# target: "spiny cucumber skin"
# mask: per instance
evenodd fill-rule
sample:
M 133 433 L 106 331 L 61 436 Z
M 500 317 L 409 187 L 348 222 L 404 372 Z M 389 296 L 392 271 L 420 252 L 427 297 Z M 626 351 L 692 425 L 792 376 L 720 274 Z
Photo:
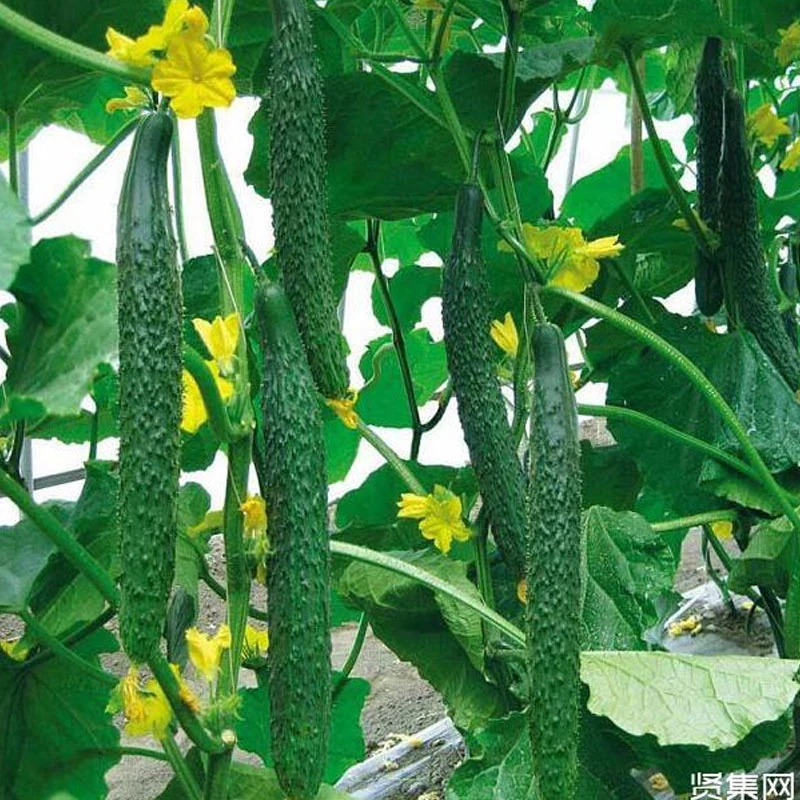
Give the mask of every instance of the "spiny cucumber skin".
M 722 43 L 719 38 L 710 37 L 706 41 L 696 80 L 696 104 L 695 125 L 697 137 L 697 181 L 698 215 L 714 231 L 719 231 L 719 185 L 724 123 L 724 95 L 727 84 L 722 60 Z M 722 249 L 709 254 L 698 249 L 696 256 L 695 291 L 698 308 L 705 316 L 714 316 L 722 306 L 724 296 L 722 279 L 724 257 Z
M 531 691 L 529 715 L 536 800 L 572 800 L 576 787 L 580 689 L 580 644 L 582 589 L 581 566 L 581 479 L 577 413 L 563 337 L 559 329 L 550 323 L 535 326 L 532 338 L 534 373 L 528 516 L 526 632 Z
M 327 208 L 326 175 L 327 171 L 322 82 L 313 42 L 310 16 L 304 0 L 272 0 L 274 27 L 270 89 L 270 177 L 277 259 L 286 293 L 292 305 L 314 379 L 319 390 L 327 398 L 346 397 L 349 386 L 344 339 L 341 334 L 333 288 L 332 265 Z
M 270 553 L 267 565 L 268 618 L 270 635 L 269 678 L 272 747 L 275 769 L 281 786 L 292 800 L 311 800 L 319 790 L 327 757 L 331 702 L 330 627 L 330 556 L 327 526 L 327 481 L 319 400 L 287 297 L 278 286 L 260 285 L 257 295 L 257 313 L 264 355 L 263 390 L 265 498 L 269 516 Z
M 798 289 L 798 281 L 797 266 L 790 252 L 789 260 L 780 265 L 779 278 L 782 291 L 792 303 L 791 307 L 782 312 L 783 323 L 792 344 L 798 348 L 798 330 L 796 308 L 800 293 Z
M 490 335 L 489 287 L 481 252 L 480 243 L 483 197 L 479 187 L 467 183 L 460 191 L 457 199 L 455 227 L 451 253 L 443 274 L 443 320 L 447 358 L 462 427 L 480 492 L 497 544 L 508 567 L 518 580 L 524 573 L 525 511 L 524 507 L 525 487 L 524 473 L 516 454 L 496 371 Z
M 138 127 L 118 209 L 117 254 L 118 273 L 120 481 L 119 510 L 122 566 L 121 583 L 120 635 L 125 651 L 134 663 L 143 663 L 157 650 L 165 621 L 174 568 L 180 462 L 180 425 L 182 409 L 182 309 L 181 284 L 171 223 L 167 181 L 167 163 L 173 127 L 169 116 L 160 112 L 144 118 Z
M 723 244 L 725 251 L 725 267 L 735 294 L 733 311 L 735 320 L 752 332 L 762 349 L 770 359 L 793 391 L 800 388 L 800 357 L 783 324 L 777 302 L 769 284 L 767 272 L 762 253 L 755 178 L 752 168 L 746 132 L 744 104 L 738 92 L 729 88 L 725 94 L 725 141 L 722 164 L 720 212 Z

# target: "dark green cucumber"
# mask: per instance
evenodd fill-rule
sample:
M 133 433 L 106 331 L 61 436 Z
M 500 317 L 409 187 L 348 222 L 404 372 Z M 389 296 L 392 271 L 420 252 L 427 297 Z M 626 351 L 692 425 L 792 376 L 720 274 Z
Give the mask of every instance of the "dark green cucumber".
M 581 477 L 577 411 L 563 337 L 557 325 L 537 324 L 532 335 L 534 371 L 528 514 L 526 631 L 531 692 L 529 716 L 536 800 L 572 800 L 575 793 L 579 720 L 581 607 L 582 601 L 581 556 Z
M 320 406 L 290 303 L 280 286 L 261 284 L 258 289 L 256 310 L 264 355 L 263 380 L 264 456 L 262 474 L 269 517 L 270 552 L 267 563 L 268 617 L 270 638 L 269 663 L 269 687 L 273 760 L 280 784 L 291 800 L 309 800 L 317 795 L 326 763 L 330 718 L 331 691 L 330 638 L 330 557 L 327 524 L 327 482 Z
M 121 585 L 120 636 L 126 652 L 134 663 L 145 662 L 157 648 L 165 621 L 174 570 L 180 454 L 180 425 L 182 409 L 182 303 L 180 278 L 171 223 L 167 177 L 167 163 L 174 124 L 165 112 L 146 116 L 138 126 L 120 200 L 117 233 L 119 354 L 119 469 L 120 481 L 119 510 L 121 549 Z
M 761 347 L 793 390 L 800 388 L 800 355 L 790 339 L 783 324 L 775 295 L 770 285 L 761 246 L 755 175 L 752 166 L 745 125 L 745 108 L 741 97 L 733 88 L 725 92 L 725 134 L 721 176 L 720 209 L 722 239 L 725 252 L 726 277 L 733 293 L 733 308 L 727 308 L 733 320 L 752 332 Z
M 798 285 L 798 271 L 790 247 L 790 254 L 788 260 L 781 264 L 779 270 L 779 279 L 782 292 L 792 305 L 781 314 L 783 323 L 793 347 L 798 347 L 797 305 L 800 300 L 800 291 Z
M 718 37 L 707 38 L 696 78 L 695 93 L 696 104 L 695 123 L 697 138 L 697 192 L 699 217 L 714 231 L 719 231 L 719 183 L 724 124 L 724 93 L 727 85 L 722 58 L 722 42 Z M 698 309 L 706 316 L 712 316 L 718 312 L 723 302 L 723 252 L 720 248 L 713 253 L 697 252 L 695 271 L 695 292 Z
M 305 0 L 271 0 L 274 25 L 269 105 L 270 111 L 270 178 L 277 260 L 286 292 L 295 314 L 314 380 L 325 398 L 341 398 L 346 396 L 349 386 L 344 339 L 341 334 L 333 288 L 332 262 L 327 211 L 326 154 L 322 81 L 312 38 L 311 20 Z
M 480 240 L 483 200 L 480 187 L 466 183 L 458 193 L 452 250 L 444 270 L 442 310 L 447 358 L 461 423 L 487 516 L 502 556 L 516 579 L 524 574 L 525 515 L 524 506 L 525 483 L 523 470 L 517 457 L 496 372 L 492 341 L 489 334 L 491 319 L 489 308 L 490 291 L 481 252 Z

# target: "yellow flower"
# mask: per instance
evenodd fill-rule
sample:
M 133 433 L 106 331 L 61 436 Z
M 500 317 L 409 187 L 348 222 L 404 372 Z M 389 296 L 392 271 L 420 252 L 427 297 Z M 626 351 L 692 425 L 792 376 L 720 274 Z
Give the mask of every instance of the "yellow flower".
M 194 713 L 198 713 L 201 709 L 201 703 L 198 697 L 184 680 L 180 672 L 180 667 L 176 664 L 170 664 L 170 667 L 179 685 L 179 695 L 183 703 Z
M 164 740 L 172 718 L 172 709 L 158 682 L 153 678 L 149 679 L 140 690 L 138 670 L 132 666 L 127 675 L 121 680 L 120 691 L 122 710 L 126 718 L 125 732 L 132 736 L 151 735 L 158 740 Z
M 492 320 L 490 328 L 490 335 L 494 342 L 508 355 L 512 357 L 516 355 L 519 344 L 519 339 L 514 320 L 510 312 L 507 312 L 502 323 L 498 320 Z
M 787 135 L 791 132 L 786 120 L 777 116 L 770 103 L 763 105 L 748 115 L 747 124 L 750 135 L 758 140 L 768 147 L 772 146 L 780 136 Z
M 106 32 L 106 40 L 109 46 L 108 55 L 118 60 L 133 66 L 147 67 L 155 63 L 156 59 L 139 38 L 135 40 L 119 32 L 110 26 Z
M 112 113 L 118 110 L 130 110 L 140 108 L 148 104 L 149 99 L 146 93 L 137 87 L 128 86 L 124 88 L 125 93 L 125 97 L 119 98 L 113 98 L 107 101 L 105 108 L 107 113 Z
M 720 520 L 711 524 L 711 528 L 715 536 L 719 539 L 725 539 L 723 540 L 731 539 L 733 534 L 733 525 L 731 521 L 725 520 Z
M 678 637 L 686 633 L 693 636 L 702 631 L 702 625 L 701 618 L 695 614 L 670 624 L 668 630 L 669 637 Z
M 518 582 L 516 586 L 516 596 L 520 603 L 525 604 L 527 599 L 527 584 L 525 578 L 521 578 Z
M 662 773 L 654 773 L 649 779 L 650 787 L 655 791 L 659 792 L 667 790 L 670 786 L 668 781 Z
M 189 372 L 184 369 L 182 377 L 183 381 L 183 414 L 180 428 L 190 434 L 195 434 L 208 418 L 208 414 L 198 384 Z M 222 400 L 227 401 L 233 395 L 234 389 L 232 384 L 220 376 L 219 369 L 215 361 L 207 361 L 206 363 L 215 379 Z
M 240 510 L 244 516 L 244 522 L 245 528 L 248 533 L 257 533 L 265 531 L 267 526 L 267 517 L 265 501 L 262 497 L 257 495 L 248 497 L 240 506 Z
M 20 646 L 20 639 L 13 639 L 11 640 L 0 640 L 0 649 L 10 658 L 15 661 L 20 662 L 24 661 L 28 653 L 28 649 Z
M 342 399 L 325 399 L 325 403 L 339 418 L 342 423 L 347 427 L 351 429 L 357 429 L 359 418 L 355 409 L 355 405 L 358 399 L 358 393 L 355 389 L 350 389 L 346 397 Z
M 240 328 L 239 314 L 235 312 L 224 318 L 217 316 L 212 323 L 200 318 L 193 319 L 193 326 L 219 368 L 220 374 L 224 377 L 230 377 L 233 373 Z
M 196 628 L 189 628 L 185 634 L 188 647 L 189 658 L 196 669 L 209 681 L 214 680 L 218 671 L 223 651 L 229 648 L 231 644 L 231 638 L 230 631 L 227 625 L 223 624 L 219 628 L 216 634 L 212 637 Z
M 452 544 L 452 540 L 467 541 L 471 534 L 462 519 L 462 507 L 461 500 L 443 486 L 435 485 L 433 493 L 425 496 L 410 493 L 402 494 L 399 503 L 398 518 L 420 519 L 419 528 L 424 538 L 431 540 L 441 552 L 448 553 Z
M 788 171 L 795 171 L 800 164 L 800 139 L 797 139 L 787 150 L 783 159 L 780 163 L 781 169 Z
M 625 247 L 618 242 L 618 236 L 605 237 L 591 242 L 586 241 L 580 228 L 564 228 L 556 226 L 541 228 L 525 223 L 523 227 L 523 244 L 532 255 L 546 262 L 549 270 L 549 284 L 580 292 L 592 285 L 599 275 L 599 259 L 617 257 Z M 507 252 L 512 249 L 504 242 L 500 242 L 498 248 Z
M 243 646 L 243 659 L 261 658 L 267 652 L 269 645 L 269 640 L 268 631 L 259 629 L 247 624 L 245 630 Z
M 800 21 L 795 21 L 786 29 L 782 29 L 777 32 L 781 35 L 781 40 L 779 45 L 775 51 L 775 55 L 781 66 L 785 67 L 800 55 Z
M 209 48 L 203 38 L 190 29 L 173 37 L 167 48 L 166 58 L 158 62 L 154 68 L 152 78 L 153 88 L 171 99 L 171 107 L 179 118 L 193 118 L 199 116 L 206 107 L 229 107 L 236 95 L 235 87 L 231 78 L 236 70 L 230 53 L 225 48 Z
M 137 39 L 137 45 L 147 48 L 151 52 L 165 50 L 172 38 L 183 30 L 186 15 L 189 9 L 189 0 L 171 0 L 166 9 L 163 24 L 150 26 L 147 33 Z

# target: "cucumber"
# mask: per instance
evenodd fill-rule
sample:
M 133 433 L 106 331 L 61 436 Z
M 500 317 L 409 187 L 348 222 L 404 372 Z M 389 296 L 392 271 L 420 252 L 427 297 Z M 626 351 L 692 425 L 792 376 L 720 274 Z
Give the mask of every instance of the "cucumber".
M 725 92 L 725 133 L 721 177 L 720 208 L 721 229 L 725 258 L 726 279 L 732 289 L 732 308 L 728 308 L 729 317 L 752 332 L 760 346 L 792 389 L 800 389 L 800 357 L 783 324 L 775 295 L 771 288 L 761 246 L 755 175 L 752 168 L 745 126 L 745 110 L 742 98 L 733 88 Z
M 332 399 L 346 397 L 349 387 L 345 343 L 341 334 L 333 288 L 332 261 L 327 210 L 326 151 L 322 81 L 312 38 L 311 20 L 305 0 L 272 0 L 274 28 L 270 85 L 270 176 L 277 261 L 285 290 L 294 312 L 315 383 L 324 397 Z
M 788 260 L 781 264 L 779 270 L 779 278 L 781 289 L 786 297 L 794 304 L 782 313 L 783 324 L 794 347 L 798 348 L 798 333 L 796 309 L 800 296 L 797 267 L 790 247 L 790 254 Z
M 119 351 L 119 478 L 119 512 L 121 547 L 121 583 L 120 636 L 126 652 L 134 663 L 145 662 L 159 646 L 174 570 L 180 461 L 180 425 L 182 409 L 182 303 L 180 278 L 171 223 L 167 178 L 167 164 L 173 127 L 170 117 L 161 112 L 144 117 L 137 130 L 119 204 L 117 235 Z
M 697 183 L 698 215 L 714 231 L 719 231 L 719 184 L 724 125 L 724 95 L 727 83 L 722 60 L 722 42 L 718 37 L 707 38 L 696 78 L 695 91 L 696 106 L 695 123 L 697 138 Z M 723 253 L 721 248 L 711 254 L 697 250 L 695 270 L 695 290 L 697 306 L 704 315 L 713 317 L 720 309 L 723 302 Z
M 528 664 L 531 690 L 529 719 L 536 800 L 571 800 L 574 796 L 577 774 L 577 753 L 579 726 L 581 607 L 582 603 L 581 534 L 581 479 L 577 408 L 570 380 L 564 339 L 557 325 L 536 324 L 532 337 L 534 376 L 528 513 L 526 627 Z
M 256 308 L 264 357 L 262 390 L 264 428 L 262 477 L 269 516 L 270 553 L 267 560 L 268 617 L 270 640 L 269 679 L 272 749 L 275 768 L 281 786 L 292 800 L 309 800 L 317 794 L 326 764 L 330 719 L 331 692 L 330 589 L 330 554 L 327 527 L 327 482 L 320 405 L 289 301 L 281 287 L 266 284 L 263 277 L 257 291 Z
M 496 372 L 490 335 L 489 287 L 481 252 L 480 240 L 483 204 L 482 192 L 478 186 L 468 183 L 461 188 L 457 197 L 455 226 L 451 252 L 443 274 L 442 312 L 447 359 L 460 419 L 486 513 L 499 549 L 515 579 L 521 578 L 524 573 L 525 513 L 524 507 L 525 485 L 524 473 L 517 457 Z

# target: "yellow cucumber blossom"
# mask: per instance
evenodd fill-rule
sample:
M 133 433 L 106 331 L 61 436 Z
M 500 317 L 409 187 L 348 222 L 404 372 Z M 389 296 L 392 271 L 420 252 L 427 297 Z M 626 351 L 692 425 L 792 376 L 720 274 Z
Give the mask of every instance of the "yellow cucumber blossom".
M 565 228 L 554 226 L 542 228 L 525 223 L 522 230 L 524 247 L 534 256 L 548 264 L 548 284 L 580 292 L 592 285 L 599 275 L 599 260 L 618 257 L 624 249 L 624 245 L 620 244 L 617 236 L 604 237 L 594 241 L 587 241 L 580 228 Z M 504 252 L 511 252 L 510 246 L 504 242 L 500 242 L 497 247 Z
M 204 22 L 174 36 L 167 47 L 166 57 L 154 66 L 152 78 L 153 88 L 171 99 L 171 107 L 179 118 L 193 118 L 199 116 L 205 108 L 228 107 L 234 100 L 236 92 L 232 79 L 236 69 L 229 51 L 223 48 L 210 47 L 204 35 L 198 32 L 208 25 L 199 9 L 194 18 Z
M 172 718 L 172 710 L 164 693 L 157 681 L 153 678 L 148 679 L 141 688 L 138 670 L 132 666 L 118 687 L 121 709 L 126 719 L 125 732 L 132 736 L 141 736 L 150 735 L 160 741 L 166 737 Z
M 786 120 L 776 115 L 771 104 L 767 103 L 750 113 L 747 118 L 747 126 L 751 136 L 768 147 L 774 145 L 778 138 L 791 132 Z
M 731 539 L 733 535 L 733 522 L 726 520 L 720 520 L 711 524 L 712 531 L 717 538 L 725 540 Z
M 351 429 L 357 429 L 359 418 L 355 408 L 356 403 L 358 399 L 358 390 L 350 389 L 346 397 L 342 399 L 325 399 L 325 403 L 336 415 L 345 426 Z
M 125 96 L 120 98 L 113 98 L 107 101 L 105 108 L 107 113 L 112 113 L 119 110 L 131 110 L 141 108 L 145 106 L 149 103 L 149 97 L 144 91 L 137 87 L 133 86 L 128 86 L 124 88 Z
M 516 585 L 516 596 L 520 603 L 525 604 L 527 599 L 527 584 L 525 578 L 521 578 Z
M 181 700 L 192 712 L 197 713 L 201 710 L 201 704 L 200 700 L 194 692 L 184 680 L 181 674 L 179 665 L 170 663 L 170 667 L 179 685 L 179 695 Z
M 170 39 L 182 30 L 184 25 L 184 18 L 189 9 L 189 0 L 171 0 L 166 9 L 164 19 L 161 25 L 152 25 L 145 34 L 134 40 L 110 27 L 106 30 L 106 38 L 109 48 L 108 54 L 116 59 L 135 66 L 145 67 L 150 66 L 156 62 L 155 52 L 165 50 Z
M 155 63 L 156 59 L 140 40 L 135 40 L 119 32 L 110 26 L 106 32 L 106 40 L 109 47 L 108 55 L 122 62 L 139 67 L 148 67 Z
M 789 146 L 783 159 L 780 163 L 780 168 L 784 170 L 794 172 L 800 165 L 800 139 L 798 139 Z
M 20 646 L 20 639 L 12 639 L 10 640 L 0 640 L 0 650 L 13 660 L 19 662 L 24 661 L 28 653 L 28 649 L 24 647 Z
M 208 418 L 208 414 L 199 386 L 191 374 L 185 368 L 182 375 L 183 385 L 183 411 L 181 425 L 181 429 L 190 434 L 195 434 Z M 217 364 L 214 360 L 205 362 L 214 377 L 221 398 L 224 402 L 230 399 L 234 392 L 234 387 L 230 382 L 221 377 Z
M 223 651 L 231 647 L 231 636 L 229 627 L 223 623 L 219 628 L 216 634 L 212 637 L 196 628 L 189 628 L 185 634 L 188 647 L 189 659 L 197 670 L 210 682 L 214 680 L 218 672 Z
M 267 515 L 265 502 L 262 497 L 257 495 L 253 496 L 248 496 L 247 500 L 240 504 L 240 510 L 244 516 L 244 524 L 246 532 L 252 534 L 263 533 L 267 527 Z
M 239 314 L 235 312 L 224 318 L 218 316 L 211 322 L 198 318 L 193 319 L 192 324 L 201 339 L 218 366 L 220 374 L 224 377 L 232 377 L 235 367 L 235 356 L 239 338 L 240 326 Z
M 436 484 L 433 493 L 425 495 L 406 493 L 401 495 L 401 499 L 398 503 L 398 518 L 418 519 L 420 531 L 424 538 L 432 540 L 437 549 L 446 554 L 450 551 L 453 539 L 464 542 L 470 538 L 469 530 L 463 521 L 461 500 L 446 488 Z
M 258 629 L 247 623 L 245 630 L 242 656 L 244 660 L 262 658 L 267 652 L 269 645 L 269 636 L 267 630 Z
M 787 66 L 800 55 L 800 21 L 795 21 L 786 29 L 779 29 L 778 33 L 781 35 L 781 40 L 775 51 L 776 58 L 782 67 Z
M 519 344 L 519 339 L 518 334 L 514 320 L 510 312 L 507 312 L 502 323 L 498 320 L 492 320 L 490 327 L 490 335 L 492 339 L 507 355 L 512 357 L 516 356 Z

